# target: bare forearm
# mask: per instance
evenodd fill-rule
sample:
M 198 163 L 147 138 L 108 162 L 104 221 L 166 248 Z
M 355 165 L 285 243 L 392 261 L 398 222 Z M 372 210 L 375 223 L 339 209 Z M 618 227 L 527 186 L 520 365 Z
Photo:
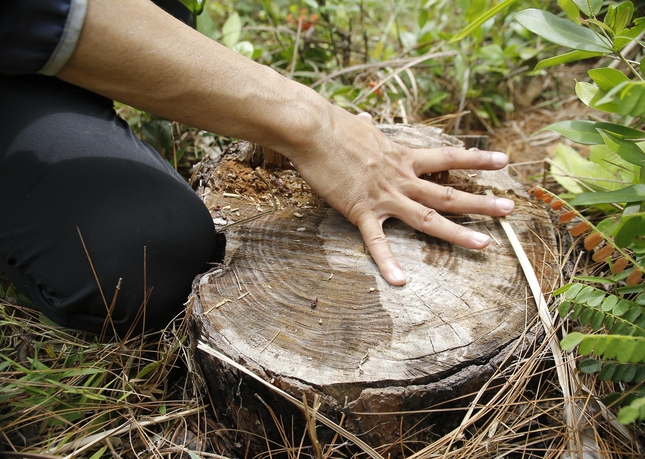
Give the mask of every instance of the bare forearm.
M 258 64 L 213 41 L 173 18 L 147 0 L 91 0 L 82 33 L 75 52 L 57 76 L 64 80 L 144 110 L 199 128 L 263 144 L 292 157 L 317 133 L 330 106 L 315 92 L 278 74 L 269 68 Z

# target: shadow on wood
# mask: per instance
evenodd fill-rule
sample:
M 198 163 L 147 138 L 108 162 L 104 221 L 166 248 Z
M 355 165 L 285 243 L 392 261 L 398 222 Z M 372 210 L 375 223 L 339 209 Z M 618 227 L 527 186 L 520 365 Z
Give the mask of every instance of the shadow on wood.
M 252 169 L 259 163 L 257 147 L 245 143 L 232 149 L 218 163 L 202 165 L 200 175 L 202 196 L 227 240 L 226 262 L 195 280 L 193 292 L 193 339 L 206 343 L 298 399 L 321 396 L 323 413 L 339 422 L 382 452 L 400 453 L 401 445 L 389 451 L 412 427 L 419 442 L 458 420 L 423 413 L 402 418 L 401 412 L 422 410 L 444 401 L 476 392 L 504 359 L 536 314 L 536 307 L 515 254 L 495 218 L 471 215 L 450 215 L 455 221 L 492 236 L 493 242 L 483 251 L 466 250 L 423 234 L 398 221 L 387 221 L 384 227 L 389 240 L 408 277 L 407 285 L 397 288 L 384 282 L 355 227 L 314 195 L 293 169 Z M 239 450 L 263 451 L 268 448 L 264 438 L 268 437 L 276 450 L 286 445 L 266 404 L 282 422 L 292 445 L 299 445 L 305 424 L 299 411 L 280 397 L 209 355 L 200 353 L 202 366 L 217 412 L 238 430 Z M 476 193 L 489 189 L 516 201 L 516 211 L 509 219 L 547 292 L 553 289 L 558 273 L 555 232 L 546 210 L 531 203 L 521 187 L 504 172 L 454 171 L 446 178 L 450 186 Z M 459 141 L 428 127 L 386 126 L 382 130 L 396 141 L 415 147 L 460 146 Z M 320 441 L 331 441 L 332 433 L 320 428 Z

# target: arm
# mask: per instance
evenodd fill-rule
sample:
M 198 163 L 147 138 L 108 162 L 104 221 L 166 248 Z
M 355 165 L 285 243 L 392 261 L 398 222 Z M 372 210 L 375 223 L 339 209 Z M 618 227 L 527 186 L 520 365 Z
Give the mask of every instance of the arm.
M 380 226 L 387 218 L 396 217 L 423 232 L 469 248 L 479 249 L 488 245 L 489 237 L 455 224 L 440 216 L 437 211 L 506 215 L 513 210 L 513 201 L 463 193 L 419 179 L 419 175 L 454 168 L 499 169 L 507 163 L 505 154 L 444 148 L 435 150 L 409 149 L 393 143 L 369 123 L 329 103 L 314 91 L 244 57 L 213 41 L 176 20 L 146 0 L 90 0 L 84 25 L 77 47 L 68 62 L 57 75 L 61 79 L 136 107 L 201 129 L 247 140 L 264 145 L 287 156 L 316 193 L 358 227 L 372 256 L 386 280 L 395 285 L 405 284 L 405 277 Z

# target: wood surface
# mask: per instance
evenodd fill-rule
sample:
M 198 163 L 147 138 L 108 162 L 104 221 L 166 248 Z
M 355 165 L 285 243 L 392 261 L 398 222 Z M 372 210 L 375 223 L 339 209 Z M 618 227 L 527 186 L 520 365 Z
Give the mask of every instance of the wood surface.
M 385 231 L 396 256 L 408 276 L 408 282 L 399 288 L 385 283 L 354 226 L 310 192 L 294 170 L 254 169 L 238 146 L 215 165 L 207 166 L 208 177 L 202 179 L 202 194 L 227 242 L 225 262 L 195 281 L 193 296 L 194 335 L 296 397 L 319 395 L 323 398 L 323 410 L 333 417 L 345 412 L 348 427 L 357 433 L 371 432 L 368 437 L 373 444 L 393 441 L 400 427 L 396 416 L 383 419 L 359 414 L 363 412 L 387 412 L 421 408 L 437 398 L 422 396 L 443 391 L 454 395 L 475 389 L 487 371 L 481 370 L 524 332 L 537 312 L 519 263 L 496 219 L 473 215 L 450 215 L 451 219 L 492 236 L 493 242 L 483 251 L 463 249 L 421 233 L 394 219 L 385 223 Z M 545 208 L 530 201 L 522 188 L 504 172 L 457 171 L 442 179 L 451 186 L 480 194 L 487 189 L 516 201 L 516 210 L 509 219 L 547 292 L 554 288 L 558 272 L 555 232 Z M 214 397 L 218 397 L 228 412 L 238 411 L 232 423 L 256 429 L 263 409 L 248 397 L 245 402 L 230 389 L 241 377 L 205 354 L 202 362 Z M 382 129 L 396 141 L 413 146 L 461 145 L 457 140 L 427 127 L 387 126 Z M 449 391 L 442 383 L 451 380 Z

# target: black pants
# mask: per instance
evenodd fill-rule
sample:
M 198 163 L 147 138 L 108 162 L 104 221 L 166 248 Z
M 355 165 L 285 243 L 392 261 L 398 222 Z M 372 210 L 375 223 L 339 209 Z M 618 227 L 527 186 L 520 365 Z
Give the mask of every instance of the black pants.
M 121 284 L 110 319 L 118 335 L 123 335 L 134 322 L 138 312 L 145 305 L 145 318 L 136 323 L 136 331 L 162 328 L 183 309 L 194 277 L 207 269 L 215 248 L 215 232 L 209 212 L 187 183 L 152 148 L 135 137 L 125 122 L 115 115 L 112 101 L 54 78 L 41 76 L 0 77 L 0 267 L 19 290 L 31 299 L 39 310 L 61 326 L 100 333 L 116 291 L 117 283 Z

